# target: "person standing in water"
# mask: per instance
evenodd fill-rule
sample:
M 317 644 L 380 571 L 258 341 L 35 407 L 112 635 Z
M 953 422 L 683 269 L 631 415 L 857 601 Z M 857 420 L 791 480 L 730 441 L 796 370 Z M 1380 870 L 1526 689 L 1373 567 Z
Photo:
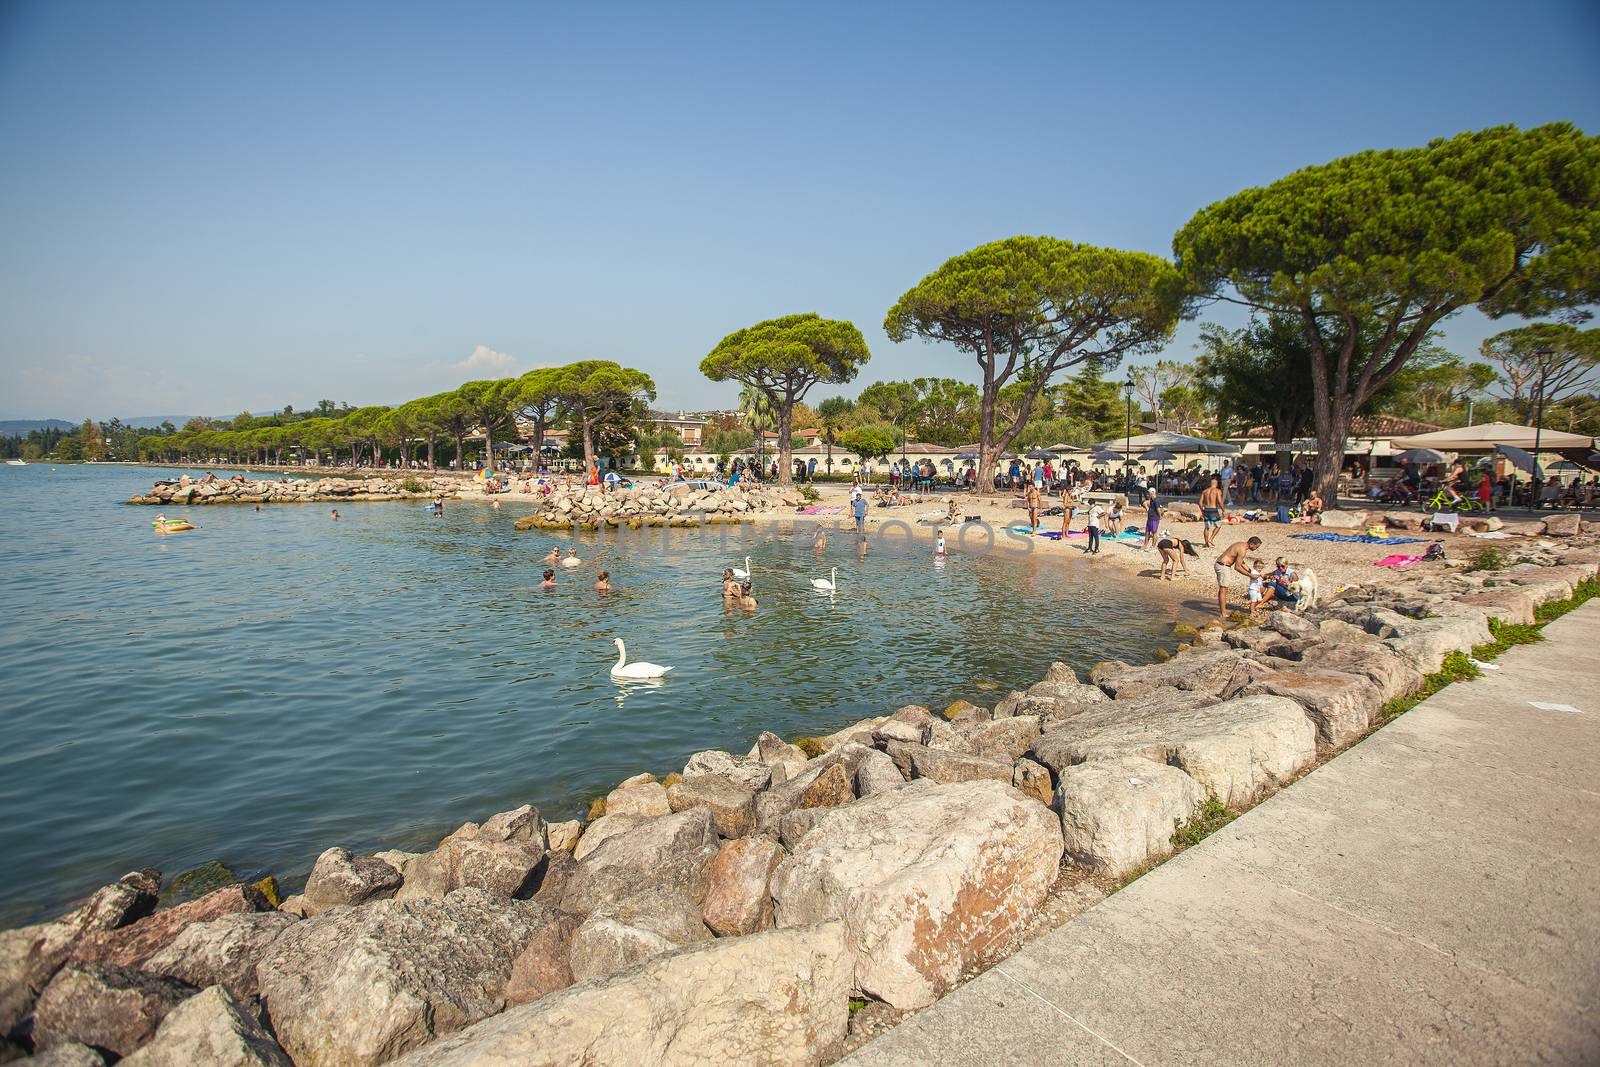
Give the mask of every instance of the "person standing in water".
M 594 587 L 597 592 L 610 592 L 613 588 L 609 580 L 609 571 L 603 570 L 598 573 Z
M 864 495 L 859 495 L 854 498 L 852 505 L 855 525 L 858 536 L 863 536 L 865 531 L 865 524 L 868 505 Z
M 943 530 L 939 529 L 936 533 L 934 545 L 934 556 L 939 559 L 945 558 L 946 554 L 946 543 Z
M 543 580 L 540 587 L 545 590 L 551 590 L 555 588 L 555 570 L 548 568 L 543 571 Z
M 332 509 L 331 513 L 331 517 L 332 521 L 338 521 L 340 517 L 339 513 L 337 509 Z

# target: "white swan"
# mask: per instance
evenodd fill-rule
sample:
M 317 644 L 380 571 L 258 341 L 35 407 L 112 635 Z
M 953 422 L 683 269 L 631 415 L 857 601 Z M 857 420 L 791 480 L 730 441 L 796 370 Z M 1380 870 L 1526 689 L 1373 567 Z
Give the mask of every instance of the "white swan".
M 613 678 L 630 679 L 650 679 L 663 677 L 674 668 L 646 662 L 627 663 L 625 645 L 621 638 L 613 639 L 619 654 L 618 662 L 611 668 L 610 673 Z
M 826 579 L 820 578 L 815 578 L 811 579 L 811 585 L 815 590 L 823 592 L 833 592 L 837 590 L 836 579 L 836 567 L 830 569 L 830 577 Z
M 750 575 L 751 558 L 747 556 L 744 561 L 746 566 L 742 569 L 737 567 L 730 568 L 732 575 L 736 578 L 742 580 L 748 579 Z

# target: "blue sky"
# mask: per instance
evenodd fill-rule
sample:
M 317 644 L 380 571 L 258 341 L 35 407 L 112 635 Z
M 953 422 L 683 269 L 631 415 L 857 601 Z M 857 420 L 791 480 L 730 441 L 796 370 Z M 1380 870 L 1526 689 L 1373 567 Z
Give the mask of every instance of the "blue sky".
M 1400 146 L 1487 125 L 1568 120 L 1600 132 L 1600 5 L 1589 3 L 1104 4 L 507 5 L 8 3 L 0 6 L 0 418 L 255 412 L 323 399 L 386 403 L 570 358 L 613 358 L 653 373 L 663 408 L 721 405 L 735 392 L 702 379 L 697 362 L 730 329 L 801 309 L 856 321 L 875 353 L 858 382 L 926 374 L 973 377 L 970 359 L 949 349 L 887 342 L 881 318 L 896 297 L 949 256 L 997 237 L 1031 232 L 1170 255 L 1171 234 L 1204 204 L 1303 166 L 1369 147 Z M 1497 328 L 1474 313 L 1450 321 L 1446 338 L 1464 354 Z M 1187 323 L 1167 354 L 1188 359 L 1196 328 Z

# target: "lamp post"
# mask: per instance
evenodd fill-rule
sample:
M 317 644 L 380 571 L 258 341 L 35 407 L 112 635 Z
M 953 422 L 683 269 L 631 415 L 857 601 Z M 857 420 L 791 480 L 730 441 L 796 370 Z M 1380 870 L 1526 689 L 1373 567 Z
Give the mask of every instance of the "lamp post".
M 1126 403 L 1125 446 L 1125 474 L 1131 466 L 1131 429 L 1132 399 L 1135 388 L 1133 373 L 1130 367 L 1124 387 Z
M 1539 455 L 1542 433 L 1542 419 L 1549 366 L 1553 350 L 1547 346 L 1535 350 L 1535 354 L 1539 361 L 1539 375 L 1535 408 L 1536 420 L 1536 432 L 1532 460 L 1533 506 L 1536 510 L 1540 505 L 1540 496 L 1542 488 L 1541 469 L 1539 462 Z

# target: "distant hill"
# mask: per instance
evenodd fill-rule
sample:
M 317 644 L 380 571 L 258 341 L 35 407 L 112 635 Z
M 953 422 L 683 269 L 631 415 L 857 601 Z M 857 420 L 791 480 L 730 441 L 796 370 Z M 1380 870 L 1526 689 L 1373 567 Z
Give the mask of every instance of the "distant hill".
M 57 419 L 46 419 L 44 420 L 0 420 L 0 436 L 24 435 L 34 430 L 55 429 L 70 429 L 79 424 Z
M 197 417 L 192 415 L 173 415 L 169 416 L 141 416 L 121 419 L 123 424 L 134 428 L 153 428 L 169 421 L 175 426 L 181 428 L 191 419 Z

